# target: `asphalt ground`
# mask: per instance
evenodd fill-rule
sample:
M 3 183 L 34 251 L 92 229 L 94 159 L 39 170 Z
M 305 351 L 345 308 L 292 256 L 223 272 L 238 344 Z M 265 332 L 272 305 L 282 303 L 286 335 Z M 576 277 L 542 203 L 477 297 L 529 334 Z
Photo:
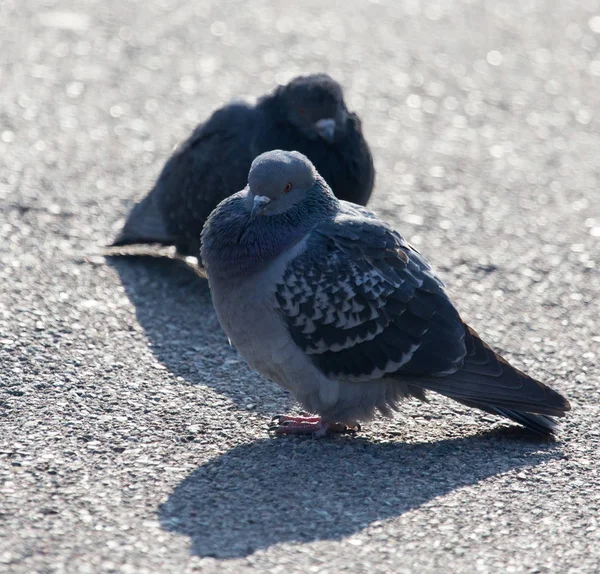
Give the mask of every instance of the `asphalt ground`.
M 0 572 L 249 572 L 292 573 L 435 572 L 587 573 L 600 571 L 599 291 L 600 219 L 600 3 L 596 1 L 446 1 L 296 2 L 4 0 L 0 12 Z M 169 257 L 102 257 L 102 252 L 131 206 L 151 185 L 174 145 L 215 107 L 235 96 L 257 96 L 299 73 L 328 71 L 344 85 L 349 106 L 360 113 L 377 164 L 377 187 L 370 206 L 393 224 L 433 262 L 465 319 L 513 363 L 566 394 L 574 407 L 557 441 L 542 441 L 504 422 L 434 396 L 429 404 L 408 401 L 393 420 L 376 419 L 357 437 L 319 440 L 269 437 L 266 428 L 271 415 L 298 409 L 290 395 L 248 369 L 219 329 L 206 284 L 189 265 Z

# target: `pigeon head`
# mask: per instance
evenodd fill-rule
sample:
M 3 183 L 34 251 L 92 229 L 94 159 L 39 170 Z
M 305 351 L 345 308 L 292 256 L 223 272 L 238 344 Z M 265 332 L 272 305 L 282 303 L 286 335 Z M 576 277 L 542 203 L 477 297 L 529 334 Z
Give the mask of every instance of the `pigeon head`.
M 252 164 L 248 177 L 248 184 L 245 189 L 223 200 L 212 213 L 205 224 L 202 233 L 202 261 L 211 272 L 230 278 L 254 271 L 297 243 L 320 221 L 335 215 L 339 207 L 339 202 L 311 162 L 301 153 L 294 151 L 271 150 L 257 157 Z
M 280 89 L 279 93 L 286 109 L 288 121 L 300 130 L 308 138 L 314 140 L 321 138 L 331 144 L 341 135 L 345 132 L 348 112 L 344 102 L 342 88 L 336 81 L 326 74 L 313 74 L 315 75 L 301 76 L 296 78 Z
M 273 150 L 259 155 L 252 163 L 248 177 L 248 187 L 252 204 L 251 217 L 264 216 L 270 216 L 284 213 L 300 204 L 312 193 L 319 176 L 311 162 L 301 153 L 294 151 Z

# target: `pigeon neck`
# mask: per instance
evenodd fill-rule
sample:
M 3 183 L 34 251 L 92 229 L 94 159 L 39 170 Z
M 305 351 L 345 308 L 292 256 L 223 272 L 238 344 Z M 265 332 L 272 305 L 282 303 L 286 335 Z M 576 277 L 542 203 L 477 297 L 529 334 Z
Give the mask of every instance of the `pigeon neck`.
M 292 248 L 306 236 L 310 228 L 303 226 L 297 228 L 283 236 L 275 231 L 271 233 L 256 229 L 253 225 L 248 225 L 240 235 L 237 241 L 219 246 L 215 246 L 210 263 L 210 272 L 213 277 L 218 276 L 221 280 L 232 281 L 243 279 L 261 271 L 285 251 Z

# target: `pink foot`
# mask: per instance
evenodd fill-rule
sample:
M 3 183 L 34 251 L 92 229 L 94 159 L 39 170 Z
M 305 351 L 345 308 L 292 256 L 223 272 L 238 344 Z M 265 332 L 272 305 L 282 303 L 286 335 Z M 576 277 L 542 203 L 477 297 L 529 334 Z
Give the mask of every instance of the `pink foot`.
M 355 434 L 361 430 L 360 425 L 349 426 L 342 423 L 329 422 L 323 421 L 320 417 L 276 415 L 271 421 L 271 425 L 268 429 L 279 435 L 285 434 L 304 435 L 311 435 L 316 438 L 322 437 L 331 434 Z

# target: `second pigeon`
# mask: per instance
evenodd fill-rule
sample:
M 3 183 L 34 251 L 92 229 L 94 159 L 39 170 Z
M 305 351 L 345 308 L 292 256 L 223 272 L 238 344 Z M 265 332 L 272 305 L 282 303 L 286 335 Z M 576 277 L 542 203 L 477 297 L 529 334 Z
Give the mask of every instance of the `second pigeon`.
M 151 191 L 131 211 L 122 230 L 112 245 L 143 244 L 152 243 L 175 246 L 180 254 L 198 256 L 200 245 L 200 232 L 206 219 L 219 202 L 245 186 L 248 172 L 253 159 L 261 153 L 276 148 L 300 151 L 312 161 L 338 198 L 366 205 L 372 191 L 375 176 L 371 152 L 362 134 L 361 123 L 357 115 L 348 111 L 340 85 L 328 75 L 316 74 L 296 78 L 286 85 L 259 99 L 256 105 L 235 102 L 215 111 L 209 119 L 197 127 L 189 138 L 170 157 Z

